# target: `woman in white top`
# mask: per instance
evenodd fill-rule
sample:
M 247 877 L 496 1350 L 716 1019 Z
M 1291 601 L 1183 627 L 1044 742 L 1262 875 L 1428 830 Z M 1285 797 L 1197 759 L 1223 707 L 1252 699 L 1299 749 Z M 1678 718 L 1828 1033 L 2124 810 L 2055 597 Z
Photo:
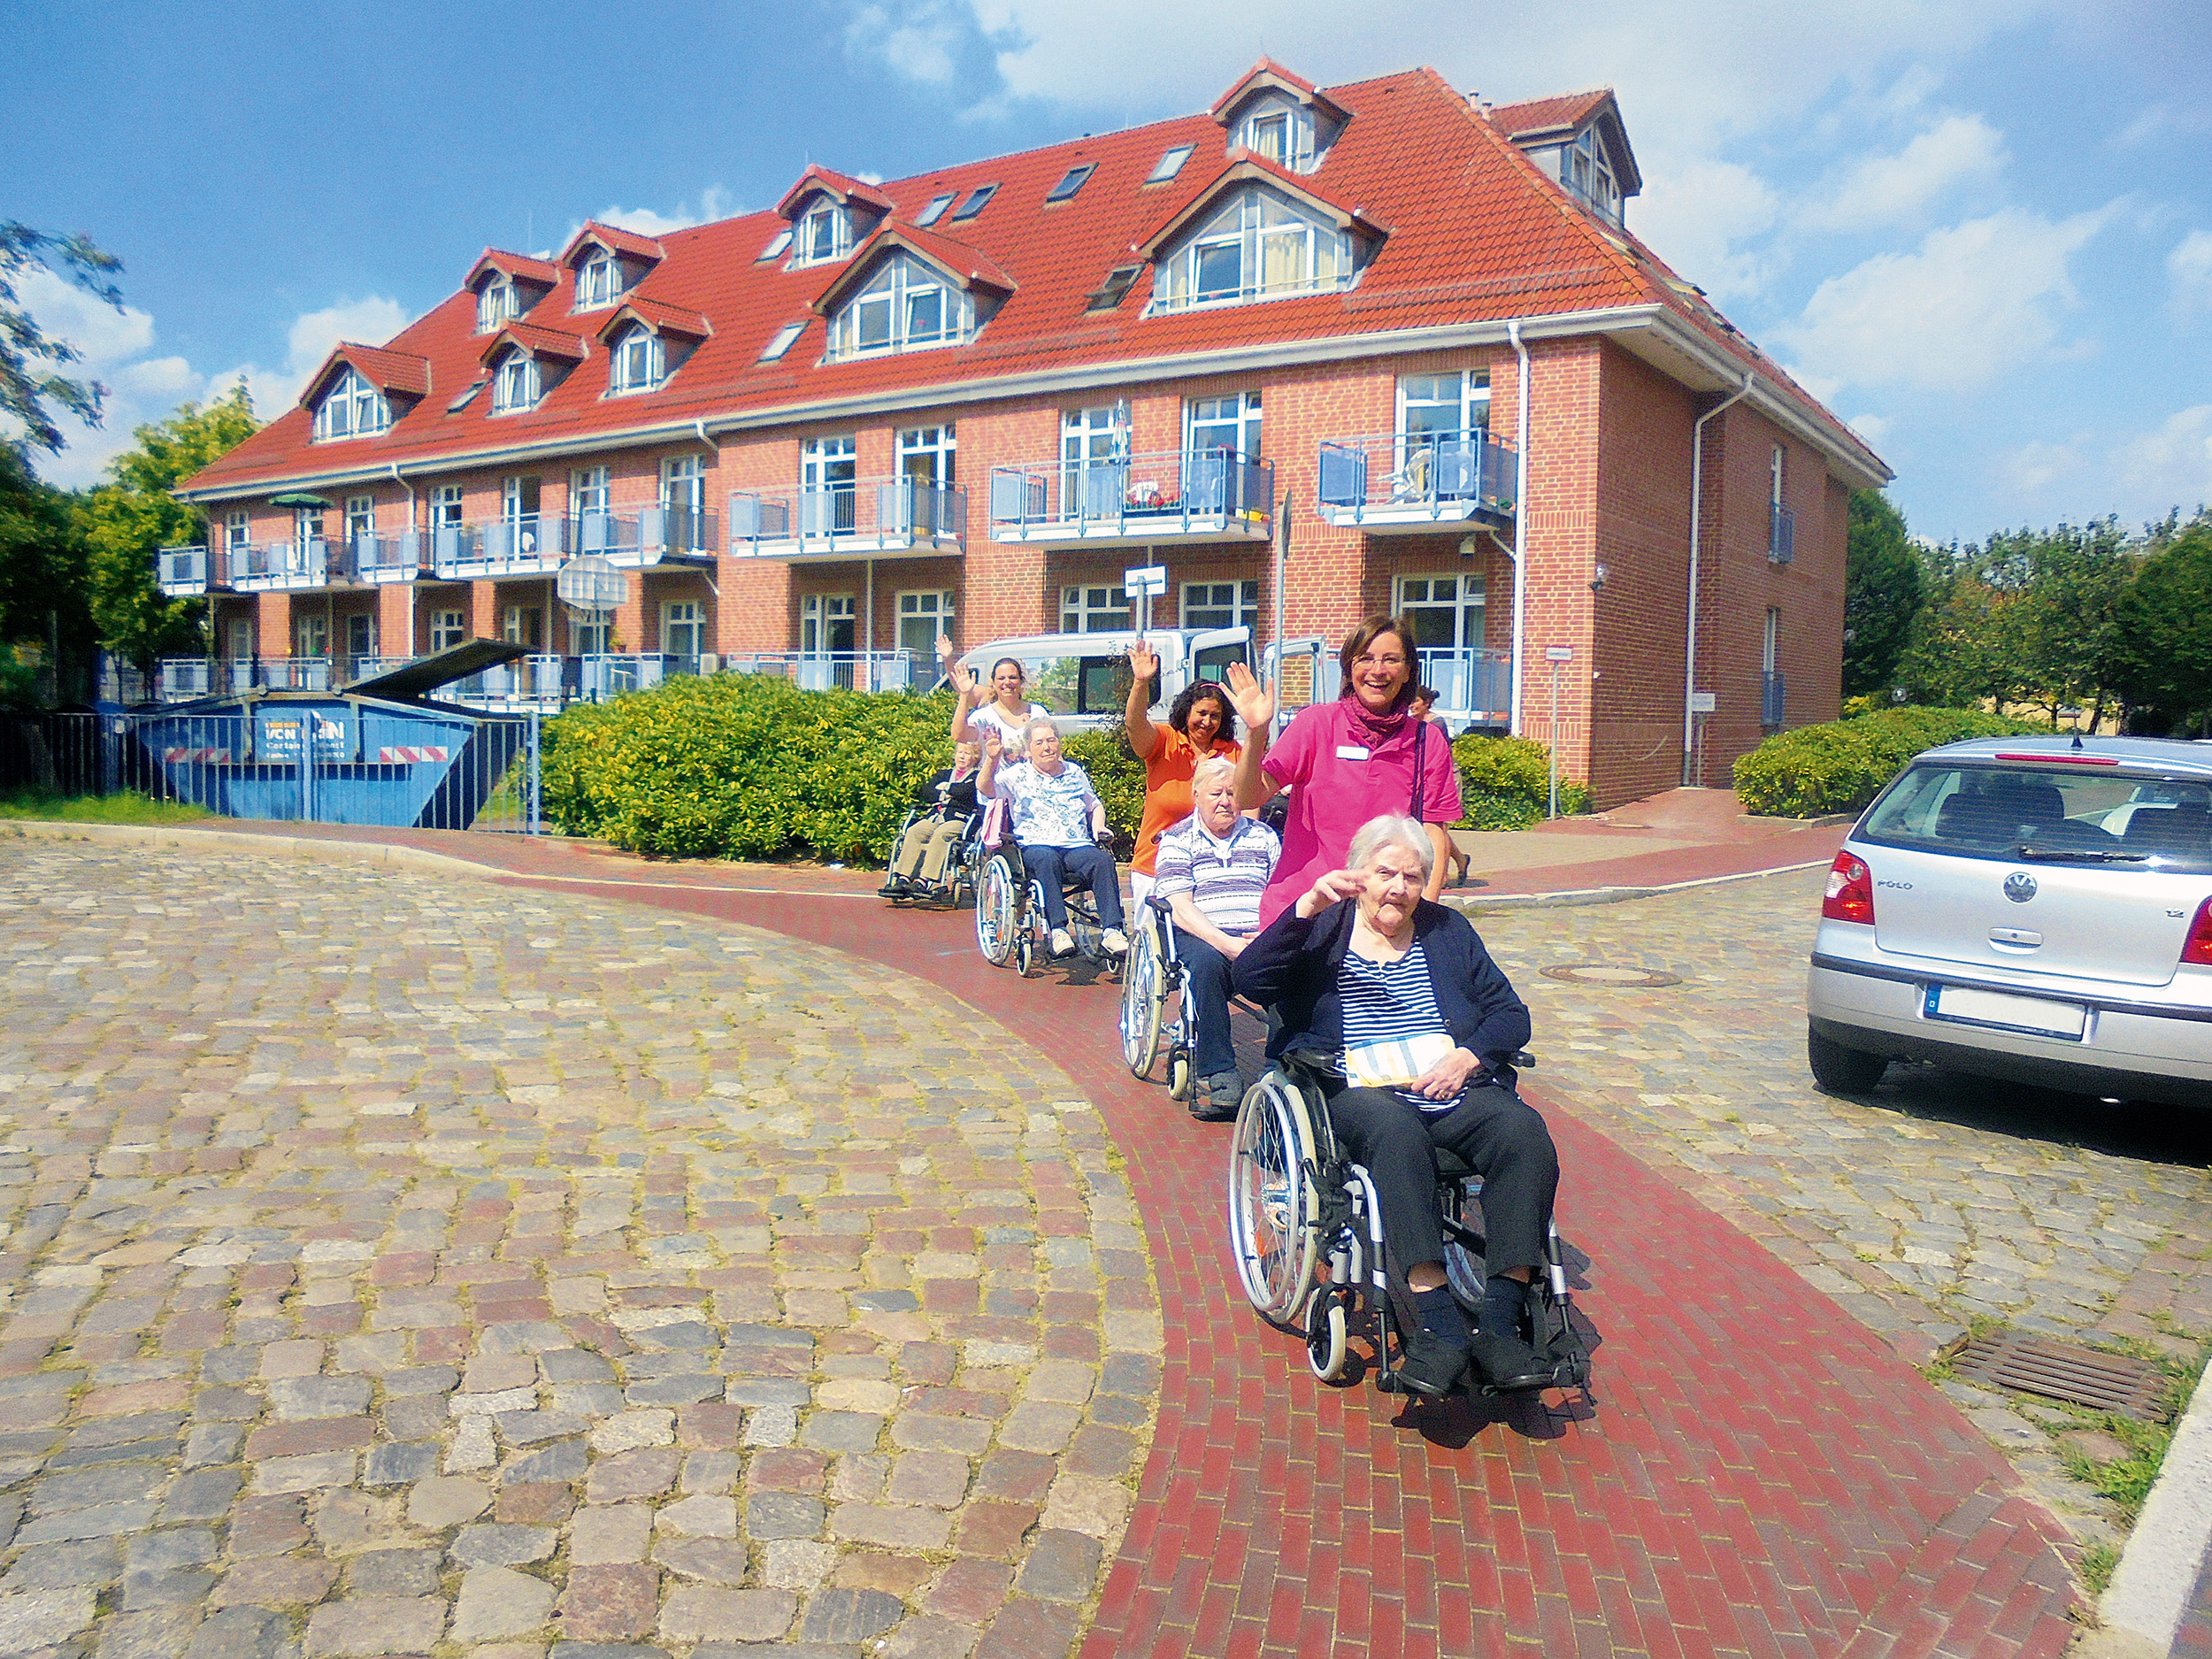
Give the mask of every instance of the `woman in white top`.
M 1021 663 L 1011 657 L 1002 657 L 992 666 L 988 700 L 973 673 L 956 662 L 956 649 L 949 636 L 940 636 L 937 648 L 946 675 L 960 698 L 949 727 L 953 741 L 987 747 L 986 732 L 996 730 L 1008 767 L 1019 762 L 1026 753 L 1028 723 L 1050 712 L 1040 703 L 1024 702 L 1022 695 L 1026 677 Z

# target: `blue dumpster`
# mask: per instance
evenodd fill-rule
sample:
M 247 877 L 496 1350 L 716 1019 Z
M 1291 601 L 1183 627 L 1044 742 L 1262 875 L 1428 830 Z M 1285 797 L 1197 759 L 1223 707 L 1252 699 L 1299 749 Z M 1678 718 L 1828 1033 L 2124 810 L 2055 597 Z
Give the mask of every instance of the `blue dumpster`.
M 250 690 L 167 707 L 133 718 L 133 737 L 172 795 L 223 816 L 351 825 L 434 828 L 470 828 L 504 783 L 510 788 L 515 818 L 527 820 L 527 769 L 536 718 L 495 715 L 431 700 L 427 691 L 527 654 L 522 646 L 473 640 L 451 649 L 334 691 Z

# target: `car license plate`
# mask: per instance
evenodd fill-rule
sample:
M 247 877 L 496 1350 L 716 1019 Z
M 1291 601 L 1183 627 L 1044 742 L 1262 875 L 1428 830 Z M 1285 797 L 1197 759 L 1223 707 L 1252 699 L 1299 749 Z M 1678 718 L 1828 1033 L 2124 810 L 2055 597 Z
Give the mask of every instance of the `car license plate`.
M 2086 1010 L 2083 1005 L 2033 997 L 2014 995 L 1953 985 L 1930 985 L 1926 990 L 1924 1012 L 1930 1018 L 2079 1041 L 2085 1031 Z

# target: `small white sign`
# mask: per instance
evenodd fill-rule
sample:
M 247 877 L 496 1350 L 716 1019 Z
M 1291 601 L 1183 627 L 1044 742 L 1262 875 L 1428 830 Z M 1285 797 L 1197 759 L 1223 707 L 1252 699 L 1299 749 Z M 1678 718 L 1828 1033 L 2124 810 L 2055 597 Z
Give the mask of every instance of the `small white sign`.
M 1128 569 L 1125 572 L 1124 590 L 1132 598 L 1151 595 L 1164 595 L 1167 587 L 1167 569 L 1164 565 Z
M 1709 691 L 1693 691 L 1689 697 L 1689 709 L 1692 713 L 1709 714 L 1716 711 L 1716 694 Z
M 1555 662 L 1563 662 L 1571 661 L 1573 657 L 1573 647 L 1565 645 L 1555 645 L 1546 648 L 1546 660 Z

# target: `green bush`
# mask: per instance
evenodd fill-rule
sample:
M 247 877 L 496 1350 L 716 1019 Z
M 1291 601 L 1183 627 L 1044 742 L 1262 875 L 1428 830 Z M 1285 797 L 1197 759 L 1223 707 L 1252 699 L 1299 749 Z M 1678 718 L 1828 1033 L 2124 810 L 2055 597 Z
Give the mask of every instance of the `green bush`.
M 1118 721 L 1103 728 L 1070 734 L 1063 740 L 1064 753 L 1083 767 L 1107 812 L 1109 823 L 1116 833 L 1119 855 L 1126 858 L 1133 849 L 1143 809 L 1146 788 L 1146 770 L 1129 746 L 1125 727 Z
M 1549 749 L 1534 740 L 1468 733 L 1452 742 L 1453 756 L 1460 774 L 1462 800 L 1467 812 L 1456 827 L 1476 830 L 1524 830 L 1544 819 L 1549 806 Z M 1562 815 L 1586 813 L 1590 809 L 1589 791 L 1583 783 L 1563 777 L 1559 786 L 1559 805 Z
M 546 816 L 565 833 L 598 836 L 624 850 L 660 856 L 770 858 L 801 851 L 834 861 L 881 862 L 919 787 L 950 763 L 950 697 L 802 690 L 772 676 L 720 674 L 672 679 L 657 687 L 566 710 L 546 728 L 541 779 Z
M 1761 815 L 1806 818 L 1859 811 L 1916 755 L 1926 749 L 1972 738 L 2047 732 L 2049 727 L 1970 710 L 1925 708 L 1908 705 L 1778 733 L 1733 764 L 1735 791 L 1747 811 Z

